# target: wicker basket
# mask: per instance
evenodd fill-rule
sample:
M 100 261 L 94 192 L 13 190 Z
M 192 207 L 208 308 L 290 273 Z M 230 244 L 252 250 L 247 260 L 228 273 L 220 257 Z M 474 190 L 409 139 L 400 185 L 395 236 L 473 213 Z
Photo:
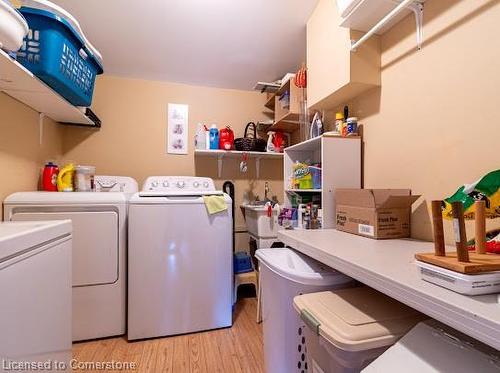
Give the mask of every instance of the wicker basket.
M 249 151 L 266 152 L 266 141 L 257 137 L 257 131 L 255 122 L 250 122 L 246 125 L 244 133 L 244 137 L 235 139 L 234 144 L 236 150 L 243 151 Z M 250 125 L 253 129 L 253 135 L 249 134 L 248 131 Z

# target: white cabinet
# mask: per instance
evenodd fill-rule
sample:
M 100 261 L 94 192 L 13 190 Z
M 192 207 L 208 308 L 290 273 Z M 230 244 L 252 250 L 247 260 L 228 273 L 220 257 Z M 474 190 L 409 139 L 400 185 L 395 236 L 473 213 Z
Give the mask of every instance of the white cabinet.
M 334 189 L 339 188 L 361 188 L 362 184 L 361 177 L 361 146 L 362 142 L 360 137 L 345 137 L 323 135 L 292 146 L 285 149 L 284 156 L 284 163 L 285 207 L 291 207 L 296 196 L 304 196 L 308 199 L 314 196 L 315 199 L 320 200 L 323 214 L 323 228 L 335 228 L 335 212 Z M 293 188 L 291 184 L 293 169 L 293 165 L 296 161 L 311 163 L 321 163 L 321 188 L 302 190 Z
M 351 52 L 351 40 L 357 40 L 362 36 L 361 32 L 351 30 L 340 26 L 342 20 L 335 2 L 331 0 L 319 0 L 318 4 L 307 23 L 307 49 L 308 83 L 307 91 L 308 105 L 311 109 L 331 109 L 342 104 L 363 92 L 380 85 L 380 43 L 379 38 L 375 36 L 362 45 L 356 52 Z

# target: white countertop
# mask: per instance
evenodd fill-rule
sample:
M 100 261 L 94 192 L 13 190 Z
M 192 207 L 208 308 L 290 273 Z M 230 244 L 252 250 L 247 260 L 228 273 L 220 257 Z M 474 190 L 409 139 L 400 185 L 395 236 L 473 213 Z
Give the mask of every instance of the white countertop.
M 433 243 L 411 240 L 375 240 L 329 229 L 310 231 L 279 231 L 278 238 L 287 245 L 399 301 L 495 348 L 500 350 L 500 307 L 498 295 L 465 296 L 421 280 L 415 263 L 414 254 L 420 252 L 433 252 L 434 248 Z

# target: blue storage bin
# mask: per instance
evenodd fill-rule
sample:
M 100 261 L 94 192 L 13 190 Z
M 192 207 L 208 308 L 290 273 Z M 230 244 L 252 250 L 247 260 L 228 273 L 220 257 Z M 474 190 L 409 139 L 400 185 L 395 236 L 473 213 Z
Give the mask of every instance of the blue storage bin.
M 233 258 L 234 274 L 250 272 L 253 271 L 252 263 L 251 258 L 249 254 L 245 252 L 235 252 Z
M 314 165 L 316 166 L 309 166 L 309 170 L 311 174 L 313 183 L 313 188 L 316 189 L 321 189 L 322 187 L 321 179 L 322 177 L 322 170 L 320 166 L 318 165 Z
M 17 60 L 24 66 L 67 100 L 73 105 L 89 107 L 92 101 L 95 79 L 97 75 L 103 72 L 102 66 L 85 44 L 81 37 L 66 20 L 46 10 L 23 7 L 19 10 L 27 21 L 30 29 L 18 54 Z

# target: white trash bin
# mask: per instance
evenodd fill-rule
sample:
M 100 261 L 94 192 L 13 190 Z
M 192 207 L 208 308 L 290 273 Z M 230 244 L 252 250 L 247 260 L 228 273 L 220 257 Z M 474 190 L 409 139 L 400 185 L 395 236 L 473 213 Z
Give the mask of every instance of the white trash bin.
M 264 343 L 265 372 L 270 373 L 282 373 L 307 372 L 305 349 L 304 325 L 293 308 L 293 298 L 297 295 L 351 286 L 355 283 L 352 279 L 308 257 L 287 248 L 257 249 L 256 256 L 260 263 L 260 278 Z
M 368 287 L 359 287 L 355 288 L 300 295 L 294 298 L 294 306 L 301 318 L 306 324 L 305 333 L 307 344 L 309 372 L 316 373 L 350 373 L 359 372 L 423 319 L 423 315 L 409 307 Z

